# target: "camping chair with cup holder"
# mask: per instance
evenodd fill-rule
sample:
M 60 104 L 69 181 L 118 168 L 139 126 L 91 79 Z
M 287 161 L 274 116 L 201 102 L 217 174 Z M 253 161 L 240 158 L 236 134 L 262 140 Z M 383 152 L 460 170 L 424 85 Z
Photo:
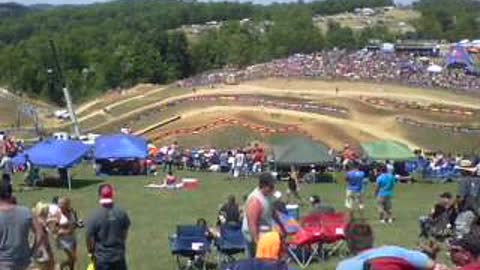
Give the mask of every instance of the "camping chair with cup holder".
M 169 237 L 170 248 L 171 254 L 175 257 L 177 264 L 179 270 L 185 270 L 189 269 L 196 270 L 206 270 L 207 261 L 207 257 L 210 251 L 210 243 L 208 239 L 206 230 L 203 227 L 194 225 L 179 225 L 177 227 L 176 234 Z
M 220 237 L 215 240 L 215 246 L 218 252 L 217 257 L 217 262 L 220 267 L 234 262 L 237 260 L 235 256 L 244 252 L 245 248 L 245 243 L 240 224 L 233 224 L 227 223 L 220 226 Z

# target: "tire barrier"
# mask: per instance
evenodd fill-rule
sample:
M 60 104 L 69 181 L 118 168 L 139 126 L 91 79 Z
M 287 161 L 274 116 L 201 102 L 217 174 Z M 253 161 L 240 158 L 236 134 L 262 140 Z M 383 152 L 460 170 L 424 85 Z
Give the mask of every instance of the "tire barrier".
M 195 103 L 204 102 L 216 102 L 214 103 L 222 102 L 228 105 L 231 103 L 247 106 L 269 107 L 274 108 L 282 109 L 305 112 L 330 115 L 340 117 L 346 117 L 349 112 L 346 108 L 324 104 L 315 103 L 316 101 L 297 98 L 285 98 L 269 96 L 255 95 L 201 95 L 176 101 L 175 104 Z
M 417 127 L 427 128 L 440 130 L 445 132 L 449 132 L 465 134 L 479 134 L 480 132 L 480 126 L 475 126 L 459 125 L 439 123 L 427 122 L 420 121 L 405 117 L 398 117 L 397 116 L 396 121 L 400 123 L 412 126 Z
M 382 98 L 361 96 L 360 100 L 368 104 L 384 108 L 393 109 L 400 109 L 417 110 L 426 112 L 430 112 L 442 114 L 446 114 L 465 117 L 472 117 L 480 114 L 478 110 L 455 106 L 448 106 L 441 104 L 434 104 L 436 103 L 428 104 L 422 104 L 418 102 L 412 101 L 411 102 L 405 101 L 398 101 L 398 100 Z
M 184 128 L 166 131 L 150 136 L 148 137 L 153 141 L 158 141 L 173 137 L 189 136 L 210 131 L 216 129 L 234 126 L 240 126 L 248 129 L 256 133 L 259 133 L 264 136 L 274 135 L 281 134 L 289 134 L 294 133 L 299 134 L 308 135 L 305 131 L 301 130 L 298 126 L 294 125 L 287 125 L 276 128 L 274 128 L 254 123 L 234 118 L 218 118 L 212 122 L 205 124 L 188 128 Z

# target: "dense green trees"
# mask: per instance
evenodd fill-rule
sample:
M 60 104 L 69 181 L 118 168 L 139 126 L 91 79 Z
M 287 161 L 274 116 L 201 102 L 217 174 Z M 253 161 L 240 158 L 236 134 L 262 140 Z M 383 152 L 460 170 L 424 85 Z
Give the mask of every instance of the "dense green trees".
M 331 14 L 352 10 L 358 7 L 392 5 L 392 0 L 329 0 L 304 3 L 276 4 L 268 6 L 234 3 L 202 3 L 194 1 L 157 0 L 123 0 L 109 3 L 79 7 L 62 7 L 43 11 L 27 12 L 23 9 L 14 16 L 3 16 L 0 22 L 0 85 L 62 104 L 61 88 L 53 84 L 52 74 L 47 71 L 52 68 L 53 61 L 48 42 L 51 38 L 57 43 L 60 59 L 75 102 L 79 102 L 91 96 L 116 87 L 128 87 L 140 82 L 166 83 L 204 71 L 229 66 L 239 67 L 301 52 L 306 53 L 334 47 L 354 49 L 365 45 L 372 38 L 392 41 L 396 38 L 384 27 L 373 27 L 355 33 L 350 29 L 331 22 L 326 33 L 322 33 L 312 22 L 312 16 L 318 14 Z M 425 37 L 454 39 L 460 37 L 472 37 L 478 35 L 478 5 L 472 0 L 422 0 L 417 6 L 423 16 L 417 23 L 421 36 Z M 209 31 L 190 42 L 183 32 L 177 30 L 181 25 L 203 24 L 209 21 L 221 21 L 226 23 L 217 31 Z M 243 18 L 251 18 L 250 22 L 240 23 Z
M 475 0 L 422 0 L 415 5 L 415 8 L 419 10 L 422 14 L 422 17 L 416 22 L 419 37 L 442 39 L 453 41 L 457 41 L 464 38 L 473 39 L 480 38 L 480 2 Z

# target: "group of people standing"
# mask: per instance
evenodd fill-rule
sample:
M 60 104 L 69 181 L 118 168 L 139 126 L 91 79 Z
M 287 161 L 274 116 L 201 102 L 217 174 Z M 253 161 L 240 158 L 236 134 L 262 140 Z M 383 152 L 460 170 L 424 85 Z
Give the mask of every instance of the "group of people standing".
M 393 173 L 393 168 L 387 163 L 381 165 L 377 172 L 375 180 L 375 185 L 374 196 L 376 197 L 380 223 L 393 223 L 392 204 L 392 198 L 394 194 L 394 189 L 397 181 Z M 361 164 L 357 162 L 351 162 L 347 164 L 346 179 L 347 185 L 345 206 L 349 209 L 354 210 L 364 210 L 364 199 L 365 195 L 368 190 L 369 176 L 369 171 L 362 168 Z
M 85 226 L 86 230 L 86 247 L 96 270 L 120 270 L 127 269 L 125 259 L 125 243 L 130 223 L 129 218 L 125 211 L 114 204 L 114 190 L 111 184 L 102 184 L 98 191 L 100 207 L 94 210 L 85 224 L 78 218 L 69 198 L 64 197 L 56 199 L 51 203 L 38 202 L 32 210 L 22 206 L 18 205 L 12 194 L 12 189 L 10 185 L 0 185 L 0 270 L 24 270 L 33 264 L 39 269 L 50 270 L 56 269 L 57 264 L 50 239 L 55 239 L 57 249 L 64 252 L 67 260 L 57 263 L 60 270 L 74 270 L 76 266 L 78 245 L 76 234 L 76 230 Z M 34 234 L 33 244 L 29 240 L 29 234 Z

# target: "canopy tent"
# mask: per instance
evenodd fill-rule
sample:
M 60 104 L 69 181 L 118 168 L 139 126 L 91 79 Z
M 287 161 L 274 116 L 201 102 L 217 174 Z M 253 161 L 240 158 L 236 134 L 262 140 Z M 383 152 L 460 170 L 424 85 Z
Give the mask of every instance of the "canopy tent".
M 311 140 L 303 138 L 282 138 L 273 143 L 272 147 L 274 155 L 275 163 L 278 165 L 306 165 L 317 164 L 326 162 L 330 162 L 332 159 L 328 152 L 328 149 L 322 145 L 315 142 Z
M 74 166 L 86 156 L 91 149 L 91 147 L 79 141 L 69 140 L 57 140 L 51 139 L 38 143 L 13 159 L 13 165 L 25 165 L 27 156 L 33 166 L 41 168 L 60 169 L 68 169 Z M 68 184 L 70 190 L 71 188 L 71 180 L 68 176 Z
M 459 45 L 452 47 L 448 54 L 447 55 L 446 61 L 448 66 L 458 67 L 469 68 L 473 66 L 474 66 L 474 61 L 472 57 L 468 52 L 466 48 L 460 45 Z
M 134 159 L 144 159 L 147 157 L 148 153 L 147 141 L 144 138 L 130 135 L 122 134 L 116 134 L 114 135 L 107 135 L 98 137 L 95 142 L 95 151 L 94 156 L 96 160 L 105 159 L 123 160 Z
M 377 141 L 366 143 L 361 144 L 361 148 L 368 159 L 372 160 L 381 161 L 386 160 L 399 161 L 410 160 L 415 158 L 415 156 L 411 150 L 405 145 L 395 141 L 384 140 L 386 141 Z

